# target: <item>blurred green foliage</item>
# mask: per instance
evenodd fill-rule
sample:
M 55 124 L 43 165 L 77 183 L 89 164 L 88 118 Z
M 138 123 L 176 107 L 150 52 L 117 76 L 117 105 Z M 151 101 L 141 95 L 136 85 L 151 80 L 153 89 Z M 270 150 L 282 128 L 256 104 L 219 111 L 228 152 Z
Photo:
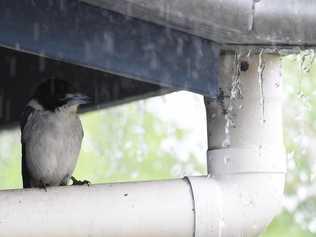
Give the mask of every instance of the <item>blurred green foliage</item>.
M 179 142 L 189 136 L 189 132 L 179 128 L 176 124 L 162 122 L 153 112 L 149 112 L 145 103 L 138 102 L 127 105 L 116 107 L 108 110 L 91 113 L 82 117 L 83 126 L 85 127 L 85 139 L 78 165 L 74 175 L 89 180 L 93 183 L 139 180 L 163 179 L 176 177 L 180 175 L 174 170 L 180 170 L 185 174 L 188 167 L 199 173 L 205 173 L 205 167 L 201 160 L 191 154 L 187 160 L 180 159 L 171 151 L 163 149 L 163 144 L 166 139 L 171 138 Z M 174 146 L 178 145 L 175 142 Z

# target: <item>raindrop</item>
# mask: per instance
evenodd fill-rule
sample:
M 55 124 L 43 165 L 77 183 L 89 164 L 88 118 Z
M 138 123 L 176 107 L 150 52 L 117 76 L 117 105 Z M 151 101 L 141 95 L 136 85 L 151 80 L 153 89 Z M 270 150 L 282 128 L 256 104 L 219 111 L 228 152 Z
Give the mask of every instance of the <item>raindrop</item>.
M 4 97 L 4 93 L 3 89 L 0 89 L 0 118 L 4 117 L 3 116 L 3 105 Z
M 10 77 L 15 77 L 16 75 L 17 69 L 16 71 L 17 67 L 17 62 L 16 57 L 12 57 L 10 58 L 10 62 L 9 69 Z
M 297 195 L 300 200 L 305 200 L 307 197 L 307 191 L 305 187 L 300 187 L 297 191 Z
M 157 55 L 155 50 L 155 46 L 151 44 L 149 44 L 144 46 L 145 53 L 144 57 L 149 61 L 149 67 L 152 69 L 156 69 L 160 66 L 157 64 L 159 64 Z
M 40 26 L 38 22 L 35 22 L 33 25 L 33 39 L 36 41 L 38 41 L 40 36 Z
M 106 52 L 110 53 L 111 55 L 114 51 L 114 42 L 113 37 L 110 33 L 106 32 L 104 34 L 104 45 Z
M 284 204 L 283 204 L 284 206 L 287 210 L 288 211 L 292 213 L 296 210 L 298 203 L 298 201 L 296 197 L 294 197 L 286 196 L 284 200 Z
M 306 183 L 309 179 L 308 174 L 307 173 L 303 171 L 304 172 L 300 172 L 299 174 L 299 178 L 301 182 Z
M 246 193 L 240 193 L 239 198 L 240 196 L 241 202 L 242 202 L 244 206 L 253 207 L 255 205 L 254 198 L 251 197 L 250 194 Z
M 199 78 L 199 73 L 195 70 L 192 71 L 192 76 L 193 80 L 198 80 Z
M 90 59 L 92 58 L 91 50 L 91 46 L 89 42 L 87 41 L 85 42 L 84 43 L 84 51 L 85 59 L 89 60 Z
M 264 49 L 261 49 L 259 55 L 259 62 L 257 71 L 258 73 L 258 79 L 259 89 L 260 97 L 261 115 L 261 122 L 264 123 L 265 123 L 265 114 L 264 97 L 263 79 L 263 74 L 265 66 L 265 61 L 264 63 L 263 57 Z
M 169 22 L 171 15 L 171 10 L 170 5 L 166 2 L 164 5 L 165 17 L 167 21 L 168 22 Z
M 53 7 L 54 4 L 52 0 L 49 0 L 48 2 L 50 7 Z
M 133 13 L 133 5 L 130 3 L 126 3 L 127 7 L 127 16 L 131 16 Z
M 58 54 L 57 55 L 58 59 L 63 59 L 64 57 L 64 53 L 60 51 L 56 53 Z
M 11 102 L 10 100 L 6 100 L 5 103 L 5 120 L 8 121 L 10 120 L 11 116 Z
M 207 176 L 207 178 L 213 178 L 211 179 L 215 178 L 215 175 L 211 173 L 208 173 Z
M 311 221 L 308 225 L 308 230 L 313 233 L 316 233 L 316 219 L 312 220 Z
M 20 50 L 20 43 L 16 42 L 18 43 L 15 43 L 15 48 L 16 50 Z
M 184 51 L 184 42 L 182 38 L 178 38 L 177 40 L 177 44 L 176 51 L 178 56 L 182 56 Z
M 259 157 L 261 158 L 262 156 L 262 152 L 263 146 L 261 145 L 258 146 Z
M 219 221 L 219 225 L 220 229 L 224 228 L 225 226 L 225 222 L 223 218 L 222 217 Z
M 231 158 L 229 156 L 225 156 L 224 159 L 224 165 L 226 166 L 230 166 L 232 162 Z
M 259 227 L 255 224 L 253 224 L 252 227 L 253 230 L 257 230 L 258 228 Z
M 231 144 L 230 128 L 235 127 L 235 125 L 233 119 L 233 111 L 234 105 L 236 102 L 236 100 L 242 98 L 242 91 L 240 85 L 240 63 L 241 53 L 237 50 L 235 54 L 234 65 L 234 70 L 232 78 L 232 85 L 230 93 L 230 97 L 228 105 L 227 110 L 225 110 L 225 122 L 226 120 L 225 129 L 225 138 L 221 145 L 224 147 L 229 147 Z
M 254 30 L 254 26 L 255 12 L 256 8 L 255 10 L 255 6 L 257 2 L 256 0 L 253 0 L 251 12 L 249 15 L 248 24 L 248 31 L 250 32 Z
M 157 56 L 155 52 L 153 52 L 150 58 L 150 68 L 153 69 L 157 69 L 158 67 L 158 60 Z
M 240 85 L 240 72 L 241 66 L 240 68 L 241 60 L 240 62 L 241 54 L 240 52 L 236 52 L 235 57 L 234 66 L 234 70 L 232 80 L 231 97 L 230 103 L 229 107 L 232 107 L 233 105 L 234 100 L 241 98 L 242 98 L 242 91 Z
M 222 143 L 222 147 L 225 147 L 226 148 L 230 146 L 231 144 L 231 142 L 230 135 L 225 132 L 226 136 L 223 142 Z
M 297 60 L 300 66 L 301 71 L 304 73 L 309 73 L 312 67 L 315 60 L 315 51 L 312 49 L 308 50 L 305 50 L 300 52 L 297 57 Z
M 287 156 L 287 166 L 289 170 L 293 170 L 296 169 L 296 163 L 294 157 L 294 152 L 290 152 L 292 153 L 288 153 Z
M 294 218 L 296 222 L 300 224 L 304 224 L 304 217 L 303 213 L 297 212 L 296 214 L 295 212 Z
M 251 56 L 253 51 L 253 48 L 249 48 L 247 53 L 246 56 L 248 60 Z
M 135 171 L 131 173 L 130 177 L 133 179 L 140 177 L 139 176 L 139 172 L 137 171 Z M 127 196 L 126 194 L 125 196 Z
M 256 206 L 255 205 L 255 203 L 253 199 L 249 199 L 249 203 L 248 201 L 247 206 L 252 207 Z
M 60 0 L 60 10 L 63 11 L 65 10 L 65 5 L 64 0 Z
M 43 52 L 40 53 L 39 62 L 39 70 L 40 72 L 44 72 L 45 71 L 46 63 L 45 53 Z

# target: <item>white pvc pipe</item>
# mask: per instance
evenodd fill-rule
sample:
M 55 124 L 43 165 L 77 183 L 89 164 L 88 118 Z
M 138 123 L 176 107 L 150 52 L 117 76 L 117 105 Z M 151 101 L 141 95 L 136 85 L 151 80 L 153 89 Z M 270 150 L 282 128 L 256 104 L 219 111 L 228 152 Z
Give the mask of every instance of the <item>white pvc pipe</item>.
M 37 189 L 0 191 L 0 237 L 85 237 L 89 236 L 98 237 L 224 237 L 257 236 L 280 210 L 284 185 L 285 165 L 282 136 L 280 64 L 278 56 L 265 56 L 266 63 L 263 78 L 263 90 L 265 109 L 265 122 L 262 123 L 260 89 L 257 78 L 258 56 L 251 57 L 250 70 L 241 74 L 240 81 L 243 94 L 242 98 L 233 102 L 232 117 L 236 126 L 229 129 L 230 146 L 221 146 L 226 138 L 223 106 L 230 104 L 229 98 L 231 84 L 232 55 L 222 57 L 222 70 L 220 84 L 225 96 L 223 101 L 214 100 L 207 103 L 209 144 L 208 161 L 209 177 L 188 177 L 184 179 L 164 181 L 124 183 L 75 187 L 61 187 L 49 188 L 47 192 Z
M 282 202 L 286 168 L 286 162 L 283 144 L 282 119 L 282 90 L 280 58 L 275 55 L 262 55 L 262 64 L 258 66 L 259 56 L 243 57 L 239 60 L 247 60 L 250 68 L 245 72 L 239 72 L 239 63 L 234 61 L 234 55 L 223 55 L 222 60 L 220 85 L 223 92 L 221 101 L 215 100 L 210 100 L 206 102 L 208 121 L 209 146 L 208 157 L 208 171 L 217 182 L 221 190 L 222 204 L 219 219 L 221 219 L 221 226 L 218 236 L 258 236 L 280 210 Z M 239 80 L 233 79 L 236 90 L 232 92 L 232 65 L 237 65 L 235 72 L 240 73 Z M 227 118 L 231 118 L 232 122 L 227 127 Z M 260 69 L 264 69 L 261 78 L 259 77 Z M 230 98 L 230 95 L 236 95 L 234 99 Z M 223 113 L 223 107 L 228 113 Z M 242 92 L 238 97 L 238 91 Z
M 179 180 L 152 182 L 128 183 L 121 183 L 93 186 L 48 188 L 47 192 L 37 189 L 31 189 L 0 192 L 0 237 L 85 237 L 89 236 L 98 237 L 125 237 L 129 236 L 142 237 L 192 237 L 194 229 L 194 214 L 191 190 L 186 180 Z

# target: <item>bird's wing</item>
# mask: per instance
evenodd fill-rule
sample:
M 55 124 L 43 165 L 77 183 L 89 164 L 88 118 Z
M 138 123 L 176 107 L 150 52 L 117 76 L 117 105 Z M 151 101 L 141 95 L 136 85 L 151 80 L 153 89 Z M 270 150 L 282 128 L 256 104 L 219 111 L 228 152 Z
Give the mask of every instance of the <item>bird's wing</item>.
M 30 188 L 31 186 L 31 178 L 29 172 L 27 168 L 26 162 L 25 151 L 25 141 L 23 141 L 23 134 L 24 128 L 27 123 L 28 119 L 32 116 L 32 113 L 36 110 L 30 106 L 27 106 L 24 110 L 21 116 L 20 122 L 21 132 L 22 153 L 22 172 L 23 188 Z

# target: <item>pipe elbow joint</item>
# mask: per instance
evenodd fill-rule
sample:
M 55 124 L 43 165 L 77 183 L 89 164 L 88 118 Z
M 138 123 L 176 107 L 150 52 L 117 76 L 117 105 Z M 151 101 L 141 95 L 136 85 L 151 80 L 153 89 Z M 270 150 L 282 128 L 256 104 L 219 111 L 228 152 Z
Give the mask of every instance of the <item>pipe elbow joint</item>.
M 284 153 L 280 148 L 242 149 L 224 149 L 212 150 L 208 152 L 209 169 L 212 176 L 198 177 L 188 177 L 192 192 L 194 202 L 195 218 L 195 237 L 216 236 L 256 236 L 261 233 L 264 229 L 281 210 L 286 170 L 286 161 Z

